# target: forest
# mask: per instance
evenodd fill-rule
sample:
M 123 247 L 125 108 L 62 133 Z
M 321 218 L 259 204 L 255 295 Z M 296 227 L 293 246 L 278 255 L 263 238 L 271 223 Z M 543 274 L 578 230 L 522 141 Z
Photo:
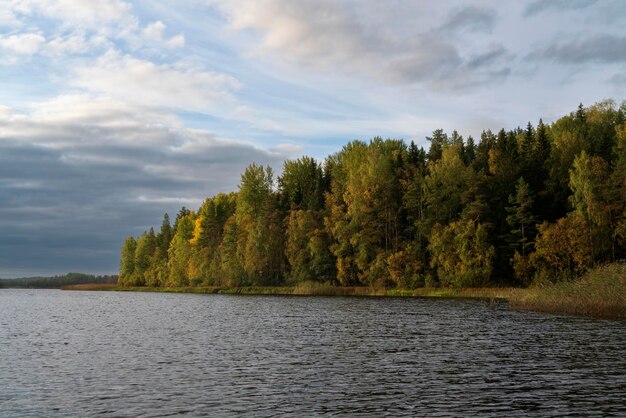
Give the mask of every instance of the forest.
M 82 284 L 110 284 L 118 282 L 118 276 L 101 275 L 97 276 L 89 274 L 77 273 L 67 273 L 69 274 L 47 277 L 30 277 L 10 279 L 0 279 L 0 288 L 60 288 L 64 286 Z
M 308 157 L 285 161 L 280 176 L 276 177 L 271 167 L 252 164 L 245 169 L 236 192 L 208 197 L 196 211 L 182 207 L 172 223 L 167 213 L 157 233 L 153 227 L 138 237 L 128 236 L 121 249 L 119 286 L 181 287 L 186 286 L 258 286 L 291 285 L 309 281 L 346 286 L 376 286 L 392 288 L 443 287 L 478 287 L 490 285 L 526 286 L 536 280 L 562 281 L 578 277 L 594 266 L 622 260 L 626 253 L 626 101 L 619 105 L 610 99 L 585 107 L 581 104 L 576 110 L 550 124 L 529 122 L 525 128 L 483 132 L 478 140 L 436 129 L 429 138 L 428 150 L 402 140 L 375 138 L 368 142 L 354 140 L 323 161 Z

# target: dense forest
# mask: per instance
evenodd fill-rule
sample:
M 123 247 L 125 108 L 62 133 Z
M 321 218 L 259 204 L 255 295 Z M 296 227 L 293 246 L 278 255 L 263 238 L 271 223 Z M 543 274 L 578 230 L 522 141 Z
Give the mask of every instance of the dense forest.
M 102 276 L 98 276 L 80 273 L 69 273 L 65 275 L 46 277 L 31 277 L 11 279 L 0 279 L 0 288 L 60 288 L 67 285 L 88 284 L 113 284 L 118 282 L 118 275 L 110 276 L 106 275 Z
M 527 284 L 536 279 L 556 281 L 576 277 L 595 265 L 624 258 L 626 251 L 626 101 L 619 106 L 609 99 L 586 108 L 580 105 L 577 110 L 547 126 L 543 121 L 507 131 L 484 131 L 479 140 L 437 130 L 432 134 L 428 151 L 400 140 L 375 138 L 369 142 L 352 141 L 322 162 L 309 157 L 284 162 L 282 174 L 275 180 L 272 168 L 251 164 L 242 175 L 238 192 L 208 197 L 196 212 L 182 207 L 172 225 L 167 213 L 157 234 L 152 228 L 139 237 L 129 237 L 122 246 L 119 284 L 125 286 L 209 286 L 292 285 L 305 281 L 328 282 L 344 286 L 363 285 L 408 288 L 427 286 L 471 287 L 492 284 Z

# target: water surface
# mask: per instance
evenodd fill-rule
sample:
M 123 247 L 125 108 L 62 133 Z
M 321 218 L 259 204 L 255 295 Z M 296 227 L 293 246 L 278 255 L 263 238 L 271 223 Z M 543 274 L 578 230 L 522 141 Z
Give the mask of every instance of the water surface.
M 626 322 L 509 311 L 503 303 L 493 307 L 481 301 L 386 298 L 292 297 L 99 292 L 67 292 L 55 290 L 0 290 L 0 416 L 167 416 L 179 414 L 217 416 L 409 415 L 414 416 L 626 415 Z

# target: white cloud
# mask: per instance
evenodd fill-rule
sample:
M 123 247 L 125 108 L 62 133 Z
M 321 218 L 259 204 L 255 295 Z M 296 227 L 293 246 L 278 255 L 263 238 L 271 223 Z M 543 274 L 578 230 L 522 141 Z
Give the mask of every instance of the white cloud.
M 165 39 L 164 35 L 167 26 L 161 21 L 156 21 L 146 26 L 142 31 L 143 37 L 149 41 L 157 43 L 163 42 L 167 46 L 174 48 L 184 47 L 185 43 L 185 38 L 183 34 L 177 35 L 169 39 Z
M 0 27 L 8 27 L 12 28 L 21 26 L 21 23 L 10 8 L 0 7 Z
M 171 38 L 167 41 L 167 45 L 173 48 L 180 48 L 185 46 L 185 38 L 183 34 L 179 34 Z
M 108 27 L 115 27 L 119 33 L 131 30 L 137 26 L 137 21 L 132 12 L 132 7 L 130 3 L 117 0 L 101 0 L 95 1 L 73 0 L 13 0 L 9 6 L 16 15 L 37 16 L 60 21 L 63 27 L 72 29 L 81 28 L 97 31 L 102 30 L 109 30 Z
M 72 34 L 68 36 L 59 36 L 52 39 L 45 45 L 45 52 L 50 55 L 55 56 L 63 56 L 67 54 L 73 54 L 84 53 L 88 51 L 98 43 L 97 39 L 90 42 L 86 40 L 84 35 L 80 34 Z
M 36 54 L 45 42 L 45 38 L 41 34 L 35 33 L 24 33 L 22 34 L 16 34 L 0 38 L 0 48 L 7 50 L 8 52 L 20 55 L 29 56 Z
M 185 46 L 185 38 L 182 33 L 171 37 L 165 37 L 166 25 L 161 19 L 153 22 L 142 28 L 130 2 L 115 0 L 86 1 L 82 0 L 2 0 L 9 3 L 0 7 L 0 26 L 5 25 L 16 27 L 27 24 L 31 29 L 36 28 L 38 34 L 52 40 L 45 50 L 48 55 L 58 57 L 80 53 L 93 52 L 104 46 L 112 46 L 116 41 L 123 40 L 131 51 L 147 47 L 153 47 L 157 44 L 169 48 L 179 48 Z M 31 41 L 31 55 L 45 49 L 35 49 Z
M 98 93 L 117 99 L 147 107 L 157 107 L 177 110 L 212 111 L 228 108 L 235 102 L 230 92 L 239 87 L 240 83 L 230 76 L 185 66 L 172 66 L 139 59 L 110 50 L 93 63 L 81 65 L 74 69 L 70 84 L 93 93 Z
M 144 28 L 142 32 L 144 36 L 150 40 L 155 41 L 161 41 L 163 38 L 163 36 L 166 26 L 163 22 L 157 21 L 148 25 Z

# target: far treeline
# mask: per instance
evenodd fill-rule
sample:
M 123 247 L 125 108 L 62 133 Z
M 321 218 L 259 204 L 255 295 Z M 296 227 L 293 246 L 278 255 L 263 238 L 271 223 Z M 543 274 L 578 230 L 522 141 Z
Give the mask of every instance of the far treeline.
M 159 233 L 151 229 L 138 237 L 129 237 L 122 246 L 119 285 L 126 286 L 178 287 L 187 286 L 244 286 L 295 285 L 309 280 L 347 286 L 363 285 L 408 288 L 427 286 L 473 287 L 489 285 L 526 285 L 537 279 L 556 281 L 576 278 L 595 265 L 622 260 L 626 254 L 626 102 L 618 106 L 610 99 L 586 108 L 580 105 L 577 110 L 546 126 L 542 121 L 509 131 L 483 132 L 477 144 L 471 136 L 465 139 L 455 131 L 449 135 L 438 129 L 432 134 L 428 151 L 400 140 L 375 138 L 369 142 L 353 141 L 321 163 L 308 156 L 286 162 L 276 182 L 271 168 L 253 164 L 243 172 L 238 192 L 208 197 L 196 212 L 181 208 L 172 226 L 166 213 Z
M 82 284 L 115 284 L 119 280 L 117 275 L 110 276 L 108 275 L 101 276 L 79 273 L 69 273 L 65 275 L 46 277 L 33 277 L 10 279 L 0 279 L 0 288 L 60 288 L 64 286 Z

